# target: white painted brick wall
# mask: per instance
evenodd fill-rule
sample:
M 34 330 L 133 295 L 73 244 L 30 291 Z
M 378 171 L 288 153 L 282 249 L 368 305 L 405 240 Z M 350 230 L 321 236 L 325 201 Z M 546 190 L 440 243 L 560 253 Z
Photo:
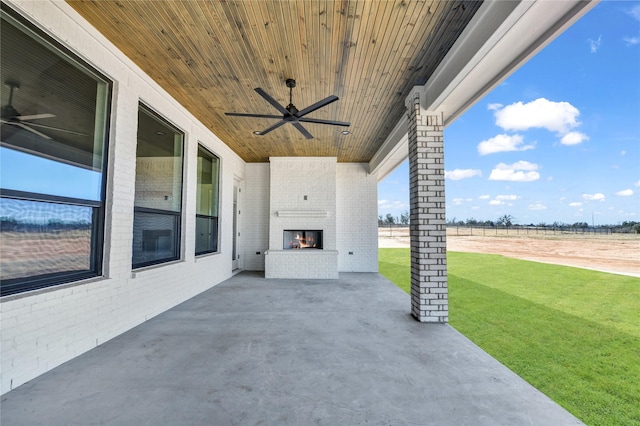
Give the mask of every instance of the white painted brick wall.
M 336 279 L 339 277 L 337 264 L 338 264 L 338 252 L 335 250 L 269 250 L 266 260 L 265 278 L 296 279 Z
M 265 256 L 265 276 L 269 278 L 338 278 L 338 267 L 336 247 L 336 173 L 337 161 L 335 157 L 271 157 L 270 162 L 270 174 L 269 249 Z M 283 230 L 323 230 L 323 250 L 307 250 L 303 255 L 294 250 L 283 250 Z M 323 217 L 308 217 L 305 212 L 321 211 Z M 292 213 L 283 218 L 282 211 Z M 301 212 L 298 216 L 295 212 Z
M 336 250 L 336 169 L 337 163 L 335 157 L 276 157 L 270 159 L 270 227 L 269 250 L 283 250 L 283 230 L 290 229 L 323 230 L 323 245 L 326 250 Z M 298 211 L 318 210 L 327 212 L 327 217 L 321 218 L 295 217 L 278 217 L 277 212 L 281 210 Z
M 446 233 L 444 163 L 444 121 L 442 112 L 427 111 L 420 104 L 421 96 L 416 92 L 407 97 L 408 121 L 410 188 L 410 207 L 411 279 L 411 292 L 412 314 L 419 322 L 448 322 L 448 281 L 446 263 Z
M 374 248 L 373 238 L 377 230 L 370 234 L 369 214 L 376 218 L 375 187 L 359 165 L 336 165 L 335 159 L 296 159 L 275 176 L 280 185 L 287 188 L 272 205 L 267 190 L 269 183 L 269 165 L 247 165 L 250 174 L 245 177 L 245 163 L 204 126 L 178 104 L 151 79 L 88 24 L 65 2 L 36 2 L 29 0 L 6 0 L 37 25 L 113 80 L 112 108 L 107 186 L 104 277 L 0 299 L 1 340 L 0 392 L 4 393 L 135 326 L 228 278 L 231 274 L 232 219 L 234 178 L 246 181 L 242 223 L 253 228 L 242 230 L 243 251 L 247 269 L 264 269 L 264 257 L 255 255 L 256 250 L 263 253 L 270 244 L 281 248 L 284 223 L 279 223 L 277 237 L 264 231 L 277 209 L 327 209 L 328 217 L 312 223 L 299 219 L 287 221 L 287 228 L 325 229 L 326 261 L 340 263 L 347 270 L 377 270 L 377 258 L 365 259 L 365 253 Z M 183 171 L 181 260 L 131 273 L 133 210 L 135 195 L 137 117 L 140 100 L 185 132 L 185 158 Z M 220 253 L 194 257 L 197 145 L 199 141 L 221 159 Z M 350 199 L 362 196 L 361 202 L 372 207 L 361 211 Z M 352 249 L 353 257 L 332 252 Z M 365 192 L 356 197 L 350 190 Z M 364 232 L 354 231 L 356 222 Z M 291 176 L 305 176 L 299 180 Z M 307 202 L 301 197 L 308 194 Z
M 375 176 L 368 174 L 367 164 L 361 163 L 339 163 L 337 169 L 337 186 L 336 190 L 337 206 L 337 247 L 339 254 L 339 272 L 378 272 L 378 229 L 377 206 L 377 181 Z
M 243 230 L 245 238 L 243 240 L 244 247 L 245 270 L 261 271 L 265 271 L 265 253 L 269 247 L 269 219 L 270 197 L 270 163 L 250 163 L 246 165 L 244 210 L 242 213 L 245 224 Z
M 104 277 L 3 298 L 0 302 L 1 340 L 0 392 L 4 393 L 217 284 L 231 275 L 232 214 L 234 176 L 243 180 L 245 163 L 204 126 L 178 104 L 151 79 L 88 24 L 65 2 L 38 2 L 23 0 L 7 2 L 52 36 L 90 63 L 114 81 L 113 89 L 107 186 Z M 182 201 L 182 261 L 131 272 L 133 213 L 136 167 L 136 143 L 138 104 L 141 100 L 186 133 Z M 222 159 L 221 186 L 221 253 L 195 257 L 194 250 L 197 145 L 199 141 Z
M 377 219 L 377 179 L 367 173 L 367 163 L 336 163 L 336 200 L 335 217 L 338 272 L 378 272 Z M 245 251 L 246 269 L 255 270 L 265 270 L 264 252 L 269 247 L 269 221 L 276 216 L 277 209 L 270 206 L 270 163 L 246 164 L 246 202 Z M 288 197 L 284 206 L 291 210 L 320 210 L 321 205 L 309 204 L 314 187 L 291 177 L 291 173 L 302 173 L 309 168 L 308 159 L 299 159 L 283 168 L 283 173 L 276 173 L 282 181 L 280 185 L 285 189 L 294 188 L 289 193 L 285 192 L 281 197 Z M 322 219 L 290 218 L 277 218 L 287 225 L 277 229 L 272 242 L 274 250 L 282 250 L 282 230 L 295 228 L 308 229 L 315 224 L 322 223 Z M 270 267 L 284 269 L 274 263 L 269 263 Z M 305 191 L 308 198 L 306 204 L 303 198 Z M 277 272 L 277 275 L 286 276 L 286 272 Z M 279 200 L 273 202 L 279 206 Z M 285 159 L 275 159 L 281 162 Z
M 181 205 L 181 180 L 174 179 L 174 173 L 182 169 L 179 159 L 171 157 L 142 157 L 136 159 L 136 176 L 135 181 L 137 206 L 142 207 L 164 210 L 177 211 Z

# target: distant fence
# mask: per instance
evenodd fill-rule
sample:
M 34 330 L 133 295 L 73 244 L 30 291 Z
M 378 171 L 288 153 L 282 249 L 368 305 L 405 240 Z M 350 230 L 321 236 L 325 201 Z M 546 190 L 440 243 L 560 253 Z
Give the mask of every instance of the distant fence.
M 630 228 L 592 227 L 586 227 L 582 228 L 576 227 L 557 227 L 549 226 L 545 227 L 531 226 L 512 226 L 508 227 L 504 226 L 477 226 L 455 225 L 453 226 L 447 226 L 447 233 L 451 235 L 545 235 L 565 235 L 569 234 L 584 235 L 607 235 L 617 233 L 634 233 Z
M 378 233 L 379 237 L 400 237 L 409 236 L 409 225 L 403 224 L 378 224 Z
M 622 234 L 634 234 L 633 228 L 627 227 L 597 227 L 545 226 L 523 226 L 517 225 L 506 227 L 507 226 L 447 225 L 447 235 L 471 236 L 474 235 L 520 235 L 524 236 L 529 235 L 565 235 L 569 234 L 582 235 L 599 235 Z M 387 224 L 379 224 L 379 235 L 388 237 L 408 235 L 409 231 L 409 225 Z

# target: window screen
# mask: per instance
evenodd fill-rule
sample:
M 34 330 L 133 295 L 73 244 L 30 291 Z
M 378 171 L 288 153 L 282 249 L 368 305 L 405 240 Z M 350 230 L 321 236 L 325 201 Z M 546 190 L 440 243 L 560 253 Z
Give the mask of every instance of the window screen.
M 132 263 L 134 268 L 175 260 L 180 258 L 180 234 L 182 191 L 183 134 L 167 122 L 141 104 L 139 111 L 136 163 L 136 173 Z
M 196 229 L 196 246 L 195 251 L 196 255 L 201 254 L 216 252 L 218 251 L 218 220 L 219 186 L 219 166 L 220 160 L 203 147 L 199 145 L 198 154 L 198 164 L 197 173 L 198 177 L 197 186 Z

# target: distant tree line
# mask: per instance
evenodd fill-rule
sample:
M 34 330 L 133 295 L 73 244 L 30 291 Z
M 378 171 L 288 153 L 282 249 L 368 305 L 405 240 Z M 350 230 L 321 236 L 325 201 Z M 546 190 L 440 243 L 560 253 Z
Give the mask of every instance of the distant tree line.
M 39 223 L 35 223 L 28 221 L 21 221 L 14 218 L 4 216 L 0 218 L 0 231 L 5 232 L 46 232 L 57 231 L 80 230 L 87 230 L 91 228 L 91 222 L 85 221 L 64 221 L 60 219 L 50 219 L 45 222 Z
M 400 217 L 395 217 L 389 213 L 386 214 L 386 216 L 378 215 L 378 226 L 403 225 L 409 225 L 409 213 L 410 212 L 406 211 L 399 216 Z

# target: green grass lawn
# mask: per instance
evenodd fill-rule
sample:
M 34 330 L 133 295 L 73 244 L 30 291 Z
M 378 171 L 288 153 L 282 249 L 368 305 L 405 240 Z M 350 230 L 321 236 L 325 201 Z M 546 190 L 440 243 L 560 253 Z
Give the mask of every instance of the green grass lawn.
M 449 310 L 449 323 L 486 351 L 584 422 L 590 425 L 640 425 L 640 279 L 582 269 L 518 260 L 496 255 L 448 252 Z M 410 249 L 379 249 L 379 272 L 409 293 L 410 281 Z

